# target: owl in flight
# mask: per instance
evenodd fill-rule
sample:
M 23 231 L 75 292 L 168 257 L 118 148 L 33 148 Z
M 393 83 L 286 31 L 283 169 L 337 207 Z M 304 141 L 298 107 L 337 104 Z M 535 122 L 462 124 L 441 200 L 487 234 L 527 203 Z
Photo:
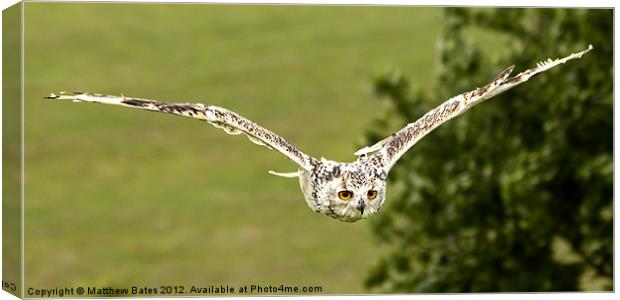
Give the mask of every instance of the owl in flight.
M 109 104 L 179 115 L 205 121 L 233 135 L 244 134 L 253 142 L 275 150 L 284 155 L 297 165 L 297 171 L 289 173 L 268 172 L 273 175 L 292 178 L 298 177 L 302 191 L 308 205 L 313 211 L 322 213 L 341 221 L 352 222 L 371 216 L 380 210 L 386 198 L 386 182 L 389 171 L 399 158 L 428 133 L 445 122 L 463 113 L 475 105 L 522 83 L 533 76 L 573 59 L 579 58 L 592 49 L 591 44 L 587 49 L 560 59 L 539 62 L 536 67 L 510 77 L 514 66 L 510 66 L 497 75 L 493 81 L 484 86 L 449 99 L 417 120 L 375 144 L 361 149 L 354 153 L 358 158 L 354 162 L 346 163 L 331 161 L 323 158 L 319 160 L 304 153 L 278 135 L 241 116 L 236 113 L 223 108 L 201 104 L 177 103 L 173 104 L 144 99 L 91 93 L 68 93 L 50 94 L 48 99 Z

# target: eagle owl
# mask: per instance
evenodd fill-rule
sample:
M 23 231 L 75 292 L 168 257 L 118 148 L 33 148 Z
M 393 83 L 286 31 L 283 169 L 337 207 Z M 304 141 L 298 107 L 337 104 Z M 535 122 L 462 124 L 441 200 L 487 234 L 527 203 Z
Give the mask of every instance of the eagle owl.
M 48 99 L 109 104 L 178 115 L 205 121 L 233 135 L 244 134 L 253 142 L 280 152 L 297 165 L 297 172 L 288 173 L 268 172 L 273 175 L 299 179 L 300 185 L 308 206 L 316 212 L 323 213 L 341 221 L 352 222 L 371 216 L 380 210 L 386 199 L 386 181 L 390 170 L 400 157 L 428 133 L 443 123 L 463 113 L 475 105 L 526 81 L 531 77 L 570 60 L 580 57 L 592 49 L 591 44 L 586 50 L 555 60 L 548 60 L 538 63 L 536 67 L 510 77 L 513 66 L 506 68 L 489 84 L 449 99 L 417 120 L 375 144 L 361 149 L 354 153 L 358 158 L 350 163 L 335 162 L 323 158 L 319 159 L 307 155 L 281 137 L 232 111 L 219 107 L 200 104 L 178 103 L 171 104 L 157 101 L 137 98 L 90 93 L 69 93 L 49 94 Z

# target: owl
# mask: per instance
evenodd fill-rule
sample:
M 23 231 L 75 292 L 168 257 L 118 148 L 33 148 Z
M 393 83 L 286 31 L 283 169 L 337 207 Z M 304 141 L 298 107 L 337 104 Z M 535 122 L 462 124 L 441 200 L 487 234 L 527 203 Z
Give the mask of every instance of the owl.
M 536 67 L 510 77 L 514 66 L 510 66 L 498 74 L 494 80 L 484 86 L 451 98 L 413 122 L 386 138 L 371 146 L 365 147 L 355 152 L 356 160 L 349 163 L 336 162 L 322 158 L 318 159 L 307 155 L 280 136 L 232 111 L 220 107 L 202 104 L 180 103 L 168 103 L 138 98 L 90 93 L 52 93 L 44 98 L 56 100 L 71 100 L 75 102 L 89 102 L 116 105 L 183 116 L 207 122 L 233 135 L 244 134 L 253 142 L 279 152 L 296 164 L 298 171 L 287 173 L 268 171 L 273 175 L 289 178 L 298 178 L 302 192 L 309 207 L 315 212 L 325 214 L 340 221 L 353 222 L 372 216 L 380 210 L 386 200 L 387 178 L 391 169 L 398 160 L 423 137 L 443 123 L 463 113 L 477 104 L 524 82 L 533 76 L 573 59 L 579 58 L 592 49 L 591 44 L 587 49 L 556 60 L 548 60 L 538 63 Z

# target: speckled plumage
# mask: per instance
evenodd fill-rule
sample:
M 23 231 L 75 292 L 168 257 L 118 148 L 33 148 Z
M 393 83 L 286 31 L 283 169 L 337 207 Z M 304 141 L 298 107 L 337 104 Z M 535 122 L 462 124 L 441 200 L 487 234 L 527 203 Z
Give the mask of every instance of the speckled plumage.
M 270 171 L 271 174 L 286 177 L 299 177 L 301 188 L 309 207 L 313 210 L 342 221 L 353 222 L 370 216 L 379 211 L 385 201 L 386 183 L 388 173 L 397 160 L 425 135 L 443 123 L 463 113 L 477 104 L 526 81 L 533 76 L 572 59 L 579 58 L 585 53 L 591 50 L 593 46 L 589 48 L 561 59 L 549 60 L 539 63 L 536 68 L 524 71 L 513 77 L 509 77 L 513 69 L 512 66 L 504 70 L 490 83 L 482 87 L 452 98 L 392 135 L 370 147 L 366 147 L 354 153 L 359 157 L 354 162 L 344 163 L 314 158 L 305 154 L 278 135 L 235 113 L 220 107 L 185 103 L 170 104 L 152 100 L 90 93 L 52 94 L 46 98 L 57 100 L 70 100 L 78 102 L 90 102 L 117 105 L 179 115 L 205 121 L 232 134 L 244 134 L 253 142 L 278 151 L 298 165 L 298 171 L 291 173 L 279 173 Z

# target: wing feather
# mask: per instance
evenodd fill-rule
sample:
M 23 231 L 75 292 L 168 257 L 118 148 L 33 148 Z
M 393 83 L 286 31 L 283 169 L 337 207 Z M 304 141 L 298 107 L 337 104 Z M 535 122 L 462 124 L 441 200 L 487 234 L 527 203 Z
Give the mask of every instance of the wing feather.
M 284 139 L 278 135 L 235 113 L 226 109 L 215 106 L 207 106 L 203 104 L 177 103 L 168 103 L 152 100 L 91 93 L 68 93 L 62 92 L 59 94 L 51 94 L 45 98 L 57 100 L 70 100 L 76 102 L 87 102 L 109 104 L 141 109 L 146 110 L 173 114 L 192 118 L 205 121 L 216 127 L 223 129 L 227 133 L 233 135 L 245 134 L 253 143 L 264 146 L 278 151 L 297 164 L 301 169 L 310 170 L 312 158 L 302 152 Z
M 399 158 L 422 138 L 434 129 L 449 120 L 463 113 L 475 105 L 483 101 L 501 93 L 526 81 L 533 76 L 573 59 L 579 58 L 593 48 L 591 44 L 587 49 L 577 53 L 572 54 L 563 58 L 553 60 L 549 59 L 538 63 L 536 68 L 526 70 L 509 79 L 509 76 L 513 70 L 513 66 L 507 68 L 503 71 L 491 82 L 484 86 L 449 99 L 414 122 L 409 124 L 389 137 L 372 146 L 360 149 L 355 154 L 360 155 L 376 151 L 376 155 L 382 158 L 386 171 L 389 171 Z

